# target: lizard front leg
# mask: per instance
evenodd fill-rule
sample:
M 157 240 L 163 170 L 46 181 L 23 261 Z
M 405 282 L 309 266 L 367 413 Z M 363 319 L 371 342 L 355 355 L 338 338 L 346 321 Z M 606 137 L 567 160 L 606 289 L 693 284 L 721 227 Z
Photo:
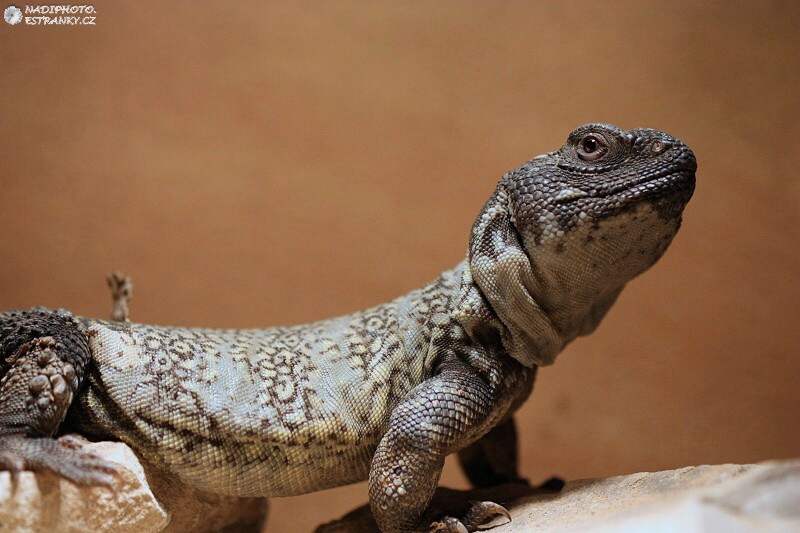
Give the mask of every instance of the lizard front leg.
M 86 336 L 71 316 L 43 310 L 0 313 L 0 470 L 10 470 L 12 474 L 25 469 L 49 469 L 79 484 L 110 484 L 116 471 L 112 464 L 82 451 L 78 439 L 68 437 L 57 440 L 52 438 L 65 416 L 67 410 L 78 392 L 90 354 Z
M 370 502 L 375 519 L 381 531 L 389 533 L 402 533 L 433 528 L 443 531 L 473 531 L 489 517 L 508 513 L 501 506 L 487 502 L 479 505 L 479 509 L 470 511 L 461 521 L 448 516 L 440 522 L 432 524 L 426 512 L 437 485 L 446 455 L 480 434 L 491 418 L 495 399 L 489 386 L 479 375 L 464 365 L 454 365 L 411 391 L 392 413 L 388 430 L 380 442 L 373 460 L 369 480 Z

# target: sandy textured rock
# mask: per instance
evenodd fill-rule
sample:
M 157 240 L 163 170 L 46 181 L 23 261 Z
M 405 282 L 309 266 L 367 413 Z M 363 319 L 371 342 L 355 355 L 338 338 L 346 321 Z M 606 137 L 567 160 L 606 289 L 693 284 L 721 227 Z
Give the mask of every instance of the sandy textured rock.
M 99 487 L 79 487 L 49 472 L 21 472 L 15 483 L 8 472 L 0 472 L 0 532 L 69 532 L 104 531 L 145 533 L 158 531 L 181 532 L 219 531 L 228 528 L 238 531 L 249 529 L 256 530 L 266 510 L 265 500 L 222 497 L 193 490 L 145 470 L 129 447 L 121 443 L 101 442 L 87 444 L 85 449 L 120 465 L 120 479 L 114 491 Z
M 103 443 L 87 444 L 87 450 L 121 465 L 121 478 L 115 491 L 100 487 L 79 487 L 48 471 L 38 472 L 21 472 L 13 483 L 9 472 L 0 472 L 0 532 L 18 531 L 33 532 L 57 531 L 72 532 L 99 530 L 111 530 L 125 532 L 157 531 L 164 528 L 169 521 L 168 514 L 158 503 L 150 490 L 142 466 L 129 448 L 121 443 Z
M 599 532 L 624 531 L 744 531 L 800 531 L 800 460 L 749 465 L 726 465 L 689 467 L 671 471 L 642 473 L 599 480 L 585 480 L 569 483 L 559 495 L 524 498 L 515 502 L 511 509 L 514 522 L 495 530 L 499 533 L 536 529 L 540 531 L 555 531 L 574 530 Z
M 481 491 L 438 490 L 435 504 L 441 508 L 456 508 L 470 500 L 492 500 L 506 504 L 514 520 L 491 530 L 497 533 L 541 531 L 636 532 L 640 531 L 739 532 L 800 532 L 800 460 L 748 465 L 699 466 L 654 473 L 641 473 L 598 480 L 574 480 L 556 494 L 513 484 Z M 125 444 L 104 442 L 86 445 L 89 450 L 121 465 L 121 478 L 114 493 L 107 489 L 78 487 L 49 472 L 23 472 L 13 484 L 8 472 L 0 472 L 0 532 L 59 532 L 110 531 L 139 533 L 164 530 L 172 532 L 235 531 L 256 531 L 266 509 L 265 500 L 222 497 L 196 491 L 145 469 Z M 377 532 L 367 506 L 362 506 L 339 521 L 320 527 L 319 532 Z
M 483 500 L 490 499 L 505 504 L 511 513 L 513 521 L 492 529 L 492 533 L 577 531 L 606 533 L 651 531 L 678 532 L 800 532 L 800 460 L 744 465 L 726 465 L 690 467 L 664 472 L 642 473 L 596 480 L 581 480 L 568 483 L 562 492 L 556 494 L 510 486 L 497 487 L 488 491 L 452 491 L 444 489 L 437 492 L 437 505 L 453 509 L 473 499 Z M 366 506 L 354 511 L 339 521 L 319 527 L 319 533 L 346 532 L 375 532 L 376 528 Z

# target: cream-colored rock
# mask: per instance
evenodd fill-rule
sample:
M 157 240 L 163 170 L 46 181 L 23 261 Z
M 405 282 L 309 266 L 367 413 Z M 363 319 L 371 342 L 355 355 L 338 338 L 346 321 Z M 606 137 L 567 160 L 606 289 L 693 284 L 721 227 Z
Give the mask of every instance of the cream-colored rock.
M 570 483 L 557 495 L 528 497 L 516 501 L 511 507 L 513 522 L 494 530 L 500 533 L 535 530 L 543 531 L 637 532 L 642 531 L 707 532 L 779 532 L 800 531 L 800 460 L 749 465 L 724 465 L 691 467 L 655 473 L 642 473 L 599 480 L 583 480 Z
M 168 514 L 159 504 L 150 490 L 141 465 L 131 450 L 125 444 L 104 442 L 85 445 L 86 449 L 120 465 L 120 478 L 115 491 L 100 487 L 80 487 L 48 471 L 19 473 L 16 482 L 12 480 L 9 472 L 0 472 L 0 532 L 68 532 L 107 531 L 128 532 L 159 531 L 165 527 L 169 521 Z
M 119 465 L 120 478 L 112 490 L 100 487 L 79 487 L 50 472 L 21 472 L 14 482 L 8 472 L 0 472 L 0 533 L 13 532 L 70 532 L 105 531 L 142 533 L 164 531 L 176 533 L 214 531 L 230 528 L 237 530 L 258 530 L 258 525 L 266 511 L 266 502 L 261 499 L 244 499 L 218 496 L 195 491 L 181 484 L 145 470 L 130 448 L 124 444 L 112 442 L 86 443 L 86 450 Z
M 514 521 L 491 529 L 497 533 L 532 531 L 638 532 L 643 531 L 708 532 L 800 532 L 800 460 L 747 465 L 726 465 L 691 467 L 676 470 L 570 482 L 559 494 L 547 493 L 511 485 L 480 491 L 455 491 L 444 489 L 437 492 L 437 506 L 453 508 L 471 499 L 492 500 L 506 504 Z M 79 487 L 49 472 L 22 472 L 13 484 L 9 472 L 0 472 L 0 532 L 84 532 L 88 531 L 151 532 L 257 531 L 267 507 L 264 500 L 225 497 L 199 492 L 144 468 L 129 447 L 120 443 L 87 443 L 87 450 L 119 464 L 121 477 L 114 491 L 99 487 Z M 368 506 L 362 506 L 340 521 L 322 526 L 320 532 L 376 532 Z
M 457 508 L 470 500 L 491 500 L 507 505 L 513 521 L 493 528 L 491 533 L 530 532 L 549 532 L 636 533 L 644 531 L 673 532 L 769 532 L 800 532 L 800 460 L 744 465 L 726 465 L 689 467 L 670 471 L 634 474 L 603 479 L 572 481 L 560 493 L 544 493 L 509 485 L 481 491 L 455 491 L 440 489 L 437 493 L 435 505 L 442 508 Z M 319 527 L 318 533 L 348 532 L 364 533 L 377 531 L 367 505 L 350 513 L 342 520 Z

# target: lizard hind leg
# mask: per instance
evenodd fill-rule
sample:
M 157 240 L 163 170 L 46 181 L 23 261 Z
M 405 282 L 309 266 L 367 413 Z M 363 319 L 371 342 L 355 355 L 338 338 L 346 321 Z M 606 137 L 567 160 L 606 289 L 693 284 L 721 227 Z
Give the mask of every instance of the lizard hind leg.
M 484 488 L 506 483 L 515 483 L 528 484 L 527 480 L 519 476 L 518 469 L 517 435 L 513 418 L 509 418 L 495 427 L 481 439 L 458 452 L 459 461 L 466 476 L 475 487 Z
M 0 470 L 9 470 L 13 475 L 24 469 L 49 469 L 79 484 L 109 485 L 116 471 L 113 465 L 95 456 L 83 452 L 74 439 L 56 440 L 52 439 L 79 389 L 90 354 L 87 339 L 77 322 L 67 314 L 36 309 L 29 311 L 18 311 L 0 314 Z

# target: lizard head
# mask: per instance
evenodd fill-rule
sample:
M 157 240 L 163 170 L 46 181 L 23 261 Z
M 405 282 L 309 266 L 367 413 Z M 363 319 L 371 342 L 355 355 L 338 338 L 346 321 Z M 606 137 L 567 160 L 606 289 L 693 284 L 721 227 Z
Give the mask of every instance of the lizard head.
M 462 278 L 461 301 L 457 317 L 473 337 L 485 340 L 497 336 L 510 354 L 525 365 L 548 365 L 568 342 L 595 329 L 626 283 L 649 268 L 662 255 L 680 227 L 682 212 L 694 191 L 696 160 L 688 146 L 666 134 L 652 129 L 623 130 L 606 124 L 589 124 L 572 131 L 562 149 L 537 157 L 505 175 L 473 226 L 468 261 Z

